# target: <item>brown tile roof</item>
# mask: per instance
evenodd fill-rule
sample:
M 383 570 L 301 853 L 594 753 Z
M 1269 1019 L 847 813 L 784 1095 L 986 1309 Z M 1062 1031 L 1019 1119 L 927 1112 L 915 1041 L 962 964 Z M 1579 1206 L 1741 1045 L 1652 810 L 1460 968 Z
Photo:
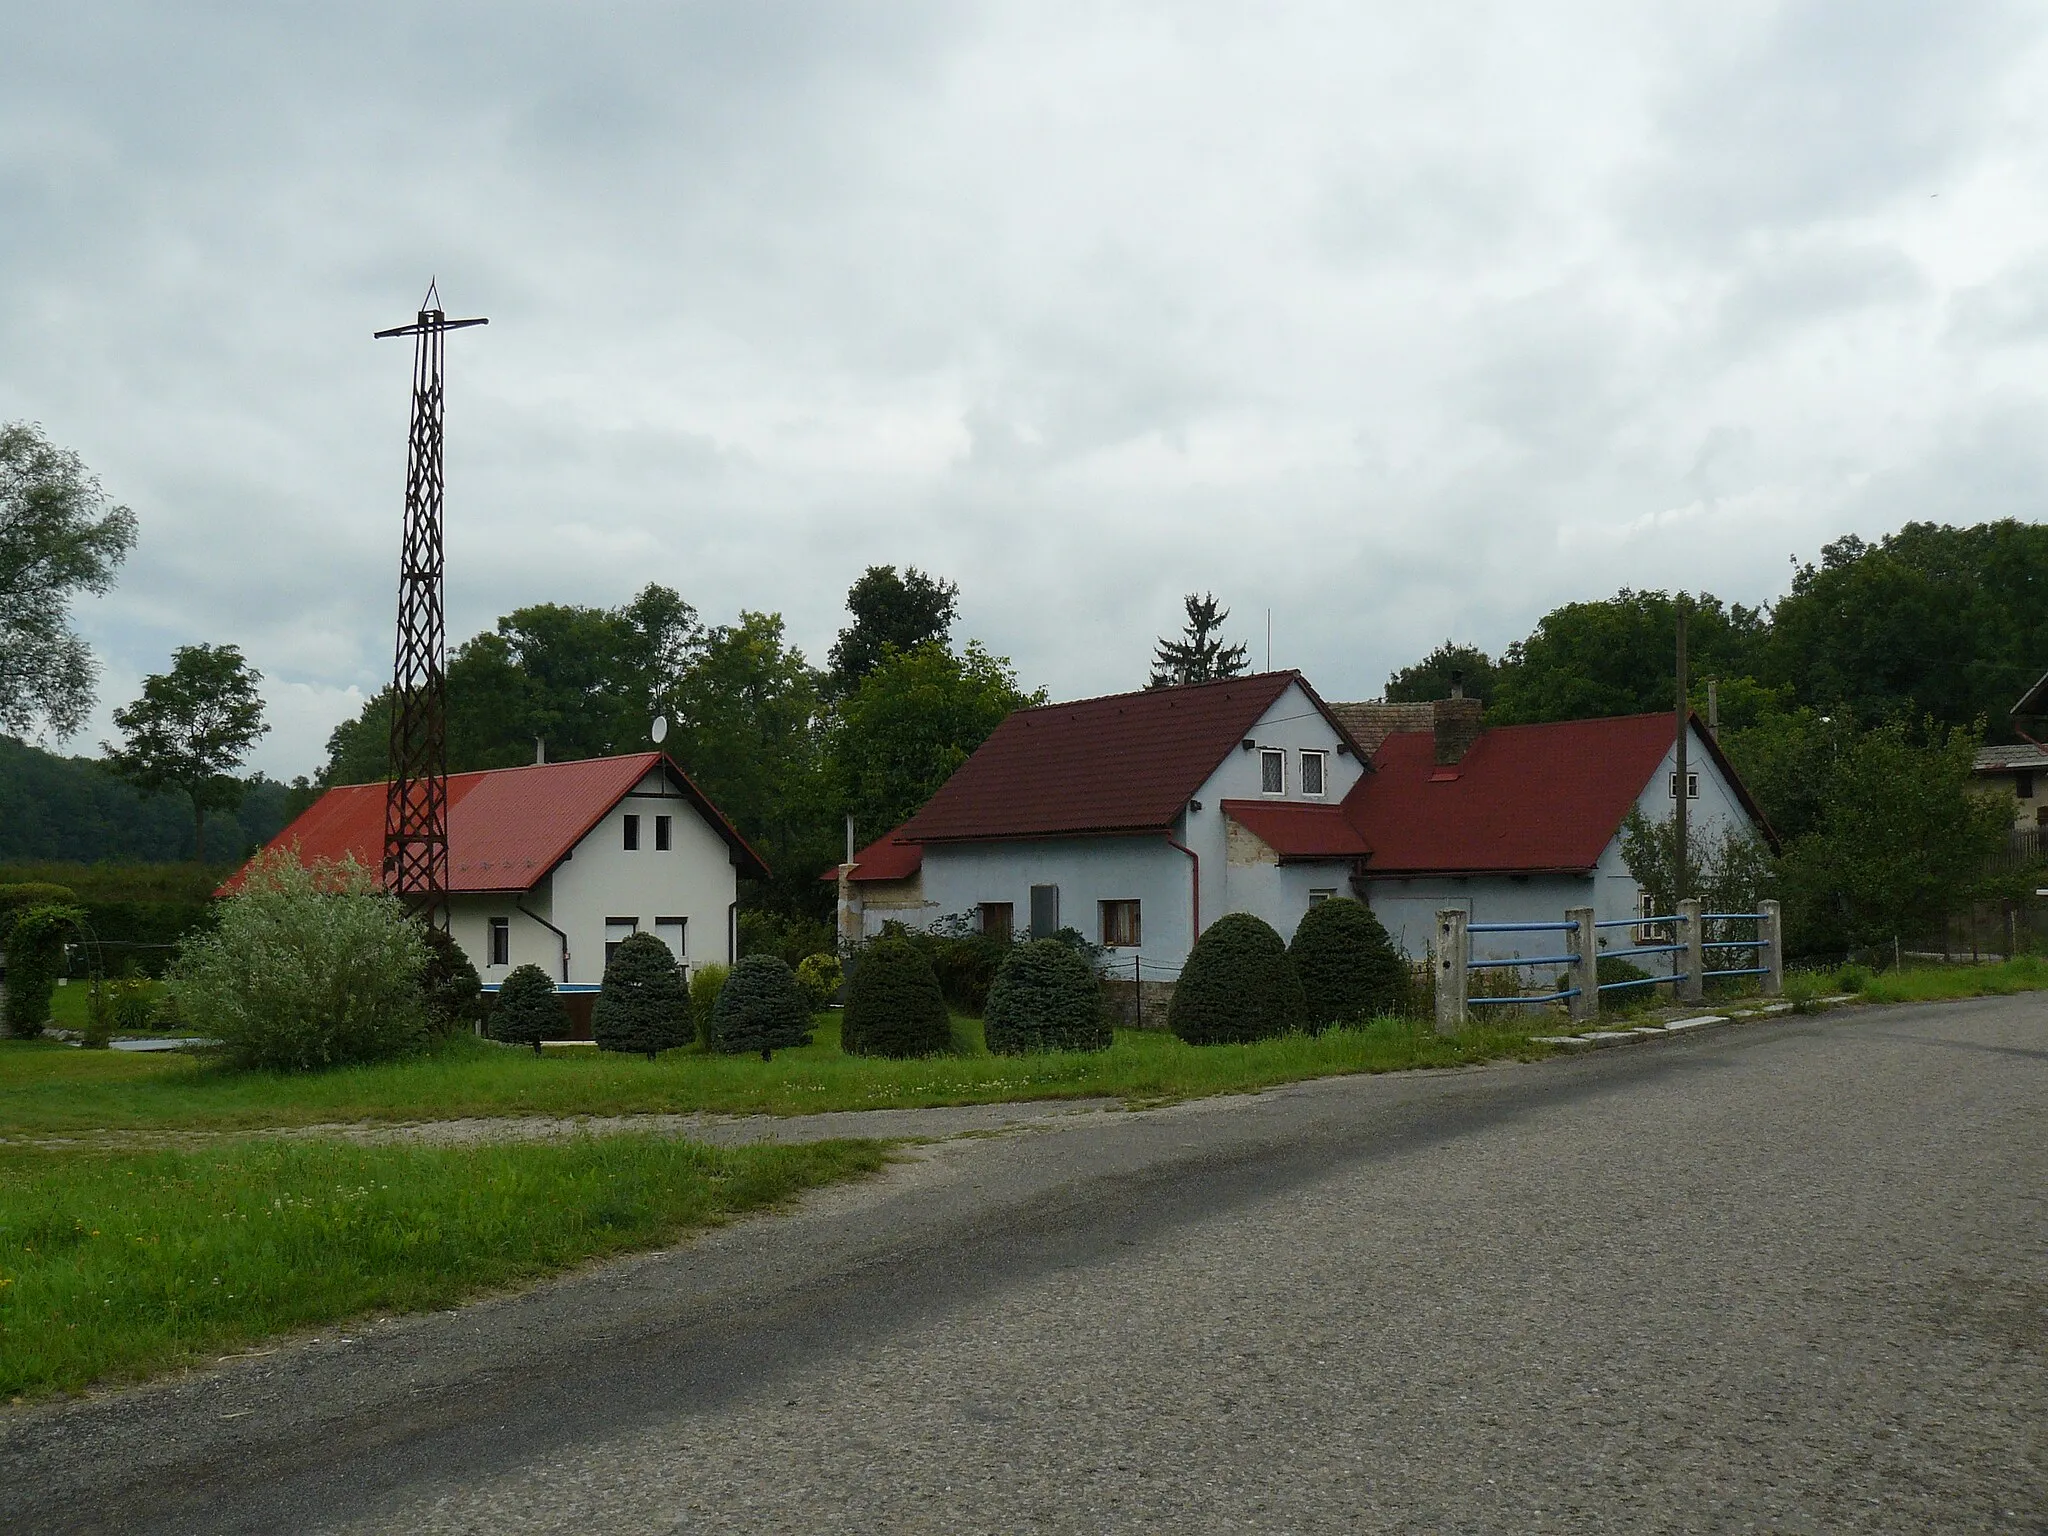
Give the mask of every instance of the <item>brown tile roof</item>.
M 1375 753 L 1387 736 L 1396 732 L 1433 730 L 1433 702 L 1394 702 L 1375 701 L 1332 703 L 1327 708 L 1349 731 L 1361 749 L 1368 755 Z
M 1297 671 L 1281 671 L 1198 685 L 1136 692 L 1015 711 L 896 835 L 914 844 L 1168 830 L 1206 779 L 1288 686 L 1298 684 L 1344 739 L 1350 738 Z

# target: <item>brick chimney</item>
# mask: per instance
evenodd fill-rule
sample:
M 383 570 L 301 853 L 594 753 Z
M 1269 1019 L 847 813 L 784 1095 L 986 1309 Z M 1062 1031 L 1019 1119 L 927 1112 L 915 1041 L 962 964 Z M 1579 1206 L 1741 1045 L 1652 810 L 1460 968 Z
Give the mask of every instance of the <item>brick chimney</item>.
M 1483 704 L 1480 700 L 1468 698 L 1464 695 L 1461 679 L 1454 677 L 1449 698 L 1435 701 L 1431 709 L 1435 742 L 1435 760 L 1438 765 L 1453 765 L 1458 763 L 1479 737 L 1482 727 Z

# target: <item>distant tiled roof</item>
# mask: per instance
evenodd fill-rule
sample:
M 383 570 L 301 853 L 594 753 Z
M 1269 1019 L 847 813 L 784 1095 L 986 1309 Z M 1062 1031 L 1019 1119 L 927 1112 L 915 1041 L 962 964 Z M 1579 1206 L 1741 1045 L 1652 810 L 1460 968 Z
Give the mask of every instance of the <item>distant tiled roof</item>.
M 1673 744 L 1673 716 L 1661 714 L 1489 728 L 1453 767 L 1436 763 L 1432 731 L 1390 734 L 1374 758 L 1375 773 L 1359 782 L 1344 803 L 1351 824 L 1371 850 L 1368 873 L 1409 873 L 1585 871 L 1593 867 Z M 1708 752 L 1767 840 L 1776 837 L 1711 737 L 1698 733 Z
M 1432 730 L 1434 723 L 1434 704 L 1428 701 L 1391 703 L 1376 700 L 1350 703 L 1330 703 L 1329 710 L 1350 732 L 1353 738 L 1367 755 L 1375 753 L 1388 735 L 1398 732 Z
M 1283 859 L 1294 857 L 1363 857 L 1370 852 L 1368 844 L 1348 819 L 1343 805 L 1277 801 L 1223 800 L 1222 811 L 1250 831 Z
M 856 884 L 907 879 L 921 869 L 923 850 L 919 845 L 898 841 L 899 827 L 856 852 L 853 879 Z M 836 883 L 841 866 L 834 864 L 819 878 Z
M 2030 742 L 2013 745 L 1989 746 L 1977 749 L 1974 755 L 1973 772 L 1993 774 L 2007 772 L 2048 770 L 2048 752 Z
M 1211 683 L 1130 693 L 1016 711 L 898 832 L 907 842 L 936 843 L 1165 830 L 1171 827 L 1187 802 L 1287 687 L 1296 683 L 1346 742 L 1350 736 L 1296 671 L 1281 671 Z
M 740 873 L 764 879 L 768 867 L 693 782 L 663 753 L 648 753 L 450 775 L 447 779 L 451 892 L 525 891 L 537 883 L 647 774 L 663 767 L 729 847 Z M 338 862 L 348 856 L 373 873 L 381 868 L 387 785 L 380 783 L 332 788 L 267 844 L 267 849 L 298 849 L 301 860 Z M 220 888 L 225 895 L 240 881 L 239 872 Z

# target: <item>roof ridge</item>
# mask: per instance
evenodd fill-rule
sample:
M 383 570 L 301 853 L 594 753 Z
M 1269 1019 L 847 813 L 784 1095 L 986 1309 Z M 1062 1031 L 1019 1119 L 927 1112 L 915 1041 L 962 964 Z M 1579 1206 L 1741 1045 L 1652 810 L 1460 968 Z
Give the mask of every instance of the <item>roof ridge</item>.
M 1276 669 L 1270 672 L 1252 673 L 1200 683 L 1180 684 L 1159 688 L 1147 687 L 1115 693 L 1020 707 L 1011 713 L 1022 715 L 1135 698 L 1152 698 L 1235 685 L 1239 686 L 1268 679 L 1300 679 L 1303 675 L 1299 669 Z

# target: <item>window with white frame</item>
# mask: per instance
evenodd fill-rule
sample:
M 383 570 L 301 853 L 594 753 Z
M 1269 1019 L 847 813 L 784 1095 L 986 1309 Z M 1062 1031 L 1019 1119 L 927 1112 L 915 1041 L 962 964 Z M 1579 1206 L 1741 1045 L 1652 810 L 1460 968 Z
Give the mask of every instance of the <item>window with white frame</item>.
M 1699 775 L 1695 772 L 1687 772 L 1687 799 L 1695 799 L 1699 797 L 1700 789 Z M 1675 771 L 1668 775 L 1667 796 L 1675 799 L 1677 794 L 1677 775 Z
M 1276 749 L 1264 749 L 1260 751 L 1261 793 L 1268 795 L 1281 795 L 1285 793 L 1285 751 Z
M 488 925 L 488 966 L 504 966 L 509 964 L 509 919 L 504 917 L 492 917 Z
M 1313 907 L 1335 898 L 1336 894 L 1335 888 L 1311 888 L 1308 894 L 1308 905 Z
M 654 932 L 667 945 L 678 964 L 687 963 L 687 918 L 679 916 L 654 918 Z
M 637 917 L 608 917 L 605 921 L 605 963 L 608 968 L 619 945 L 638 932 L 638 921 Z
M 1305 796 L 1322 797 L 1326 792 L 1326 776 L 1327 754 L 1321 751 L 1305 750 L 1300 753 L 1300 781 L 1301 793 Z

